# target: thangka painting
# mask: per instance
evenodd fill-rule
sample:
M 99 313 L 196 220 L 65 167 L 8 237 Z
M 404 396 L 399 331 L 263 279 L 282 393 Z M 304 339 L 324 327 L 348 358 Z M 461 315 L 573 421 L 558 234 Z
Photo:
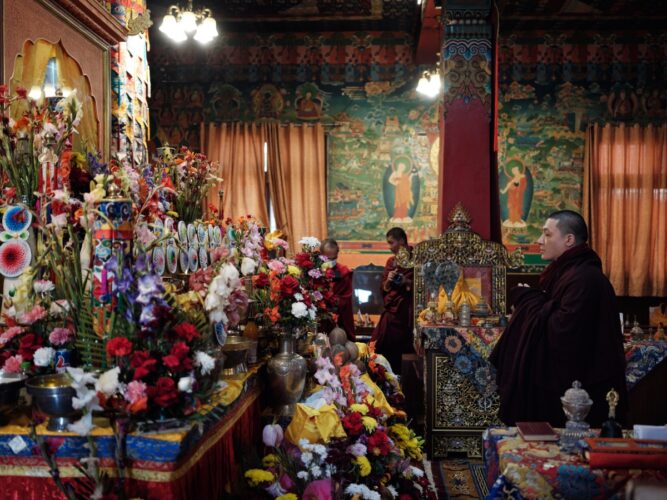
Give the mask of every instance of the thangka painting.
M 563 209 L 581 210 L 586 129 L 591 122 L 649 123 L 667 118 L 667 94 L 662 83 L 667 76 L 667 44 L 664 39 L 646 36 L 616 34 L 605 36 L 587 37 L 581 34 L 563 34 L 556 38 L 544 33 L 531 33 L 502 40 L 500 48 L 499 73 L 499 118 L 498 132 L 499 184 L 503 243 L 511 249 L 521 247 L 524 253 L 526 267 L 546 265 L 539 256 L 538 240 L 545 220 L 552 211 Z
M 437 105 L 400 93 L 394 96 L 371 97 L 362 105 L 352 105 L 337 115 L 336 125 L 329 134 L 328 149 L 328 229 L 331 237 L 348 242 L 354 241 L 361 250 L 386 249 L 385 234 L 390 227 L 399 226 L 406 230 L 410 241 L 419 241 L 437 234 L 437 225 L 439 162 L 438 117 Z M 347 243 L 346 249 L 355 247 Z

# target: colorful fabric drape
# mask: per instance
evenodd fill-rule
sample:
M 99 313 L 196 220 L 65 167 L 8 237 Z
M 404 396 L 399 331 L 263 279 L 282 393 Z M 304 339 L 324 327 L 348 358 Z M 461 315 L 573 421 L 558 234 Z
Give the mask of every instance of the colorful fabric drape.
M 655 126 L 596 124 L 588 129 L 584 167 L 584 216 L 588 219 L 591 236 L 591 245 L 598 253 L 603 263 L 603 268 L 618 295 L 643 296 L 667 296 L 667 234 L 664 229 L 667 225 L 667 124 Z
M 132 496 L 151 499 L 220 498 L 231 491 L 240 473 L 238 450 L 259 445 L 260 435 L 261 393 L 257 378 L 258 367 L 254 367 L 244 379 L 230 380 L 226 388 L 214 394 L 210 402 L 200 409 L 200 425 L 191 425 L 165 433 L 140 434 L 132 433 L 127 438 L 128 482 Z M 0 480 L 3 485 L 3 498 L 63 499 L 55 487 L 45 462 L 34 450 L 34 443 L 29 439 L 27 420 L 23 417 L 11 425 L 0 428 Z M 79 464 L 79 459 L 88 455 L 87 439 L 68 433 L 48 433 L 43 424 L 38 427 L 39 434 L 47 434 L 59 441 L 56 454 L 61 476 L 65 481 L 80 474 L 73 466 Z M 111 475 L 115 474 L 114 453 L 114 437 L 109 427 L 93 429 L 93 435 L 102 470 Z M 27 446 L 15 453 L 7 443 L 19 436 Z

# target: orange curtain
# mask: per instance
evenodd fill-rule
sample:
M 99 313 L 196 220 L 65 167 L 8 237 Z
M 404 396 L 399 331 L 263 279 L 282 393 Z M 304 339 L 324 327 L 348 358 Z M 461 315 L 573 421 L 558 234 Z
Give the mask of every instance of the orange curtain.
M 265 124 L 269 155 L 269 178 L 272 204 L 274 208 L 277 227 L 285 233 L 292 252 L 298 250 L 297 242 L 304 236 L 313 236 L 320 239 L 325 238 L 327 233 L 326 210 L 326 183 L 325 140 L 324 127 L 320 124 L 298 126 L 293 124 L 282 126 L 276 124 Z
M 589 128 L 587 137 L 584 172 L 584 214 L 588 218 L 591 235 L 591 245 L 600 255 L 605 270 L 618 295 L 639 296 L 667 296 L 667 188 L 667 125 L 656 126 L 618 125 L 608 124 L 604 126 L 594 125 Z
M 263 155 L 264 133 L 261 126 L 253 123 L 238 123 L 227 123 L 202 125 L 202 150 L 210 160 L 220 163 L 217 175 L 223 179 L 221 183 L 217 183 L 209 190 L 208 203 L 218 208 L 220 188 L 224 190 L 224 217 L 237 217 L 251 213 L 267 227 L 269 221 L 266 200 L 266 181 L 263 165 Z

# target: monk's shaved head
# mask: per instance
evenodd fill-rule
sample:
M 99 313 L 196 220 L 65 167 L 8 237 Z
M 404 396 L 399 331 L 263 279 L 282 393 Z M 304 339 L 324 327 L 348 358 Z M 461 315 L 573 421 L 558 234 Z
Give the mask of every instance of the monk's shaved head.
M 557 223 L 557 227 L 563 235 L 572 234 L 575 238 L 576 244 L 581 244 L 587 242 L 588 238 L 588 231 L 587 226 L 583 218 L 579 213 L 569 210 L 560 210 L 549 215 L 548 219 L 554 219 Z

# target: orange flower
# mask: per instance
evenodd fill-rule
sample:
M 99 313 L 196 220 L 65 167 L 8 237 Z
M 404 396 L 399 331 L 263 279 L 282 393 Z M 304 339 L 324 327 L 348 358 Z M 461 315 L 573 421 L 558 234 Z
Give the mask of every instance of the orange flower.
M 277 306 L 274 307 L 270 309 L 267 306 L 264 311 L 264 315 L 268 317 L 272 322 L 277 322 L 281 317 Z

